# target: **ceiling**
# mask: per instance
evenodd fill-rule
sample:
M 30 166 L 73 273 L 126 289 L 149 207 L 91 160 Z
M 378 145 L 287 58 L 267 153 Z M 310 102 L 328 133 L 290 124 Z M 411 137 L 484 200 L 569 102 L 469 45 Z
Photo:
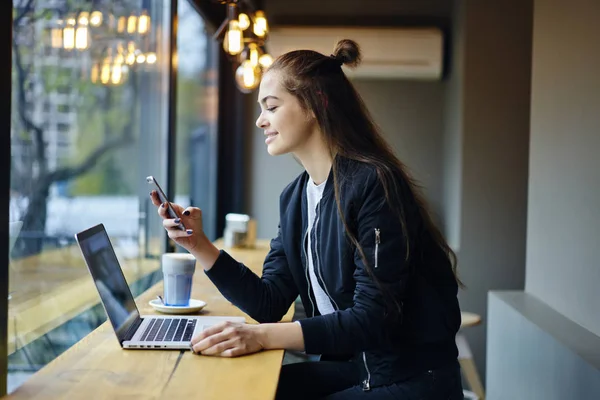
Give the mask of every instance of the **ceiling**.
M 310 24 L 312 18 L 316 24 L 320 21 L 345 21 L 355 23 L 362 21 L 371 22 L 379 20 L 386 21 L 395 25 L 394 20 L 404 21 L 414 19 L 450 20 L 452 14 L 454 0 L 261 0 L 270 21 L 274 23 L 290 24 L 295 21 L 305 21 Z

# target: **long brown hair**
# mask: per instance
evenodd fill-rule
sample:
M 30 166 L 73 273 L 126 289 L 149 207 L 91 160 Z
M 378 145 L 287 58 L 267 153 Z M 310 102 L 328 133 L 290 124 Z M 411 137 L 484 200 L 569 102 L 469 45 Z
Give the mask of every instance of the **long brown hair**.
M 361 60 L 360 48 L 356 42 L 347 39 L 339 41 L 332 55 L 328 56 L 309 50 L 299 50 L 286 53 L 276 59 L 268 71 L 280 71 L 281 84 L 290 93 L 298 98 L 302 107 L 315 115 L 318 124 L 333 158 L 333 174 L 335 197 L 339 216 L 343 222 L 347 236 L 358 250 L 369 273 L 381 289 L 383 286 L 374 275 L 363 250 L 355 235 L 351 231 L 344 217 L 340 199 L 340 177 L 335 159 L 337 155 L 371 165 L 376 169 L 378 177 L 384 189 L 387 203 L 398 217 L 406 243 L 405 261 L 409 262 L 411 258 L 410 249 L 411 240 L 404 208 L 401 198 L 399 183 L 400 179 L 405 181 L 412 194 L 426 229 L 436 244 L 442 249 L 449 259 L 452 270 L 459 286 L 464 287 L 456 273 L 456 256 L 433 220 L 427 204 L 416 181 L 408 174 L 408 169 L 394 154 L 392 150 L 381 134 L 360 96 L 346 76 L 340 66 L 357 67 Z

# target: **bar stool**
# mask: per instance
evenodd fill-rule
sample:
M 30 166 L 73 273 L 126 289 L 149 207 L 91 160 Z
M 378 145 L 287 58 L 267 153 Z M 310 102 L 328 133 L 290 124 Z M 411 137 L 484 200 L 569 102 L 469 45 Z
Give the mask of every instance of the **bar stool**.
M 461 332 L 463 329 L 481 324 L 482 320 L 480 316 L 476 314 L 468 312 L 461 312 L 461 326 L 459 331 L 456 336 L 456 343 L 459 353 L 458 357 L 462 372 L 470 390 L 464 390 L 465 398 L 477 400 L 484 400 L 485 398 L 484 390 L 478 373 L 476 367 L 470 347 L 466 338 Z

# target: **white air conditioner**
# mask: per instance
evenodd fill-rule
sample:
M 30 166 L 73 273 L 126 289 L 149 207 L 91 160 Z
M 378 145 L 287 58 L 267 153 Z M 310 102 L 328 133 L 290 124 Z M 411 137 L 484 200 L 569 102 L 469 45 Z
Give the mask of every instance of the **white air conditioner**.
M 443 69 L 443 34 L 438 28 L 383 28 L 343 27 L 280 27 L 271 29 L 267 43 L 267 50 L 275 57 L 292 50 L 305 49 L 314 50 L 329 56 L 340 39 L 351 39 L 357 42 L 361 48 L 363 60 L 360 66 L 354 70 L 345 68 L 348 76 L 360 78 L 441 80 Z

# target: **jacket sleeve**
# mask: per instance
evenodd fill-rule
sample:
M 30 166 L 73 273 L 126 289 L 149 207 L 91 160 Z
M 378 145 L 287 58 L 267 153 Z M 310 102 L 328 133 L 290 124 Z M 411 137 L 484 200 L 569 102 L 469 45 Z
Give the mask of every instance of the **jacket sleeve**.
M 262 277 L 259 277 L 243 264 L 235 260 L 226 252 L 221 250 L 220 255 L 211 269 L 205 272 L 208 277 L 215 285 L 224 297 L 251 317 L 261 323 L 279 321 L 286 313 L 298 295 L 298 290 L 289 269 L 285 252 L 283 247 L 280 228 L 277 237 L 271 240 L 270 250 L 264 262 Z
M 330 314 L 305 319 L 300 321 L 303 331 L 306 352 L 313 354 L 348 354 L 380 347 L 385 338 L 386 318 L 386 301 L 380 286 L 371 278 L 357 248 L 354 255 L 354 273 L 355 287 L 352 307 L 344 310 L 338 310 Z M 396 301 L 400 302 L 405 295 L 408 276 L 408 266 L 405 260 L 406 244 L 400 221 L 392 211 L 386 201 L 383 187 L 376 175 L 372 174 L 365 184 L 362 199 L 357 202 L 358 210 L 355 223 L 357 239 L 362 247 L 368 263 L 383 286 L 392 293 Z

